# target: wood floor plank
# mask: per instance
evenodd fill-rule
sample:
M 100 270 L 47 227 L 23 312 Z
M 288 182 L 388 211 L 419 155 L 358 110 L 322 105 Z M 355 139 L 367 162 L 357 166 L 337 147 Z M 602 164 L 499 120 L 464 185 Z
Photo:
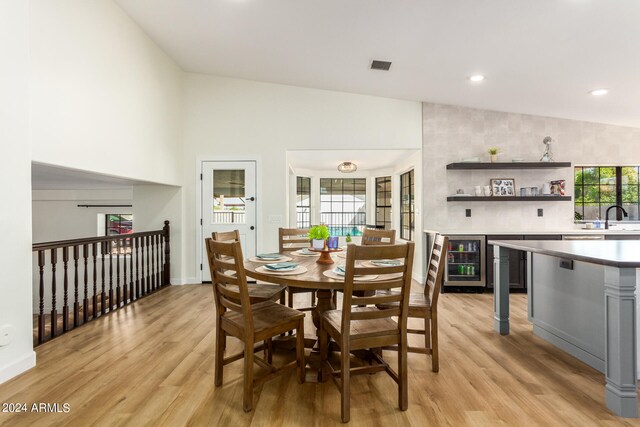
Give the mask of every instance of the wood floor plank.
M 242 362 L 235 362 L 225 367 L 223 387 L 213 386 L 214 330 L 213 295 L 209 284 L 169 287 L 37 347 L 37 367 L 0 386 L 0 402 L 70 403 L 70 413 L 0 413 L 0 426 L 47 425 L 152 426 L 209 425 L 232 426 L 340 426 L 339 393 L 331 382 L 298 384 L 294 371 L 266 383 L 255 391 L 254 411 L 247 413 L 242 412 Z M 573 426 L 603 425 L 612 426 L 640 426 L 640 420 L 617 418 L 604 405 L 604 375 L 535 336 L 527 319 L 526 295 L 511 295 L 511 335 L 504 337 L 493 332 L 492 294 L 447 294 L 440 295 L 440 373 L 432 373 L 430 356 L 409 353 L 409 409 L 403 413 L 398 408 L 396 384 L 386 375 L 361 375 L 352 378 L 351 425 L 356 426 Z M 281 350 L 274 357 L 276 364 L 293 360 L 295 355 Z M 228 353 L 242 350 L 238 340 L 228 339 Z M 307 337 L 314 336 L 313 324 L 308 314 L 305 325 Z M 410 345 L 423 345 L 423 336 L 409 335 Z M 397 353 L 384 351 L 384 355 L 394 367 L 397 362 Z M 421 327 L 417 320 L 411 319 L 409 327 Z M 302 294 L 300 304 L 307 303 L 308 295 Z

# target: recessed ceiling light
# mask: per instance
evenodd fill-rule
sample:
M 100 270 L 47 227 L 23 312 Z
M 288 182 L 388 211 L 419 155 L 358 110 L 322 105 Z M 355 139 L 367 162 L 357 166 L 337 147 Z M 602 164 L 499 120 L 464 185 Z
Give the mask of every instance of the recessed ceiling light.
M 467 78 L 473 82 L 480 82 L 484 80 L 485 78 L 485 76 L 480 74 L 475 74 L 477 75 L 473 75 Z
M 595 89 L 590 91 L 589 94 L 593 95 L 594 96 L 602 96 L 608 94 L 609 90 L 604 88 L 599 88 L 601 89 Z

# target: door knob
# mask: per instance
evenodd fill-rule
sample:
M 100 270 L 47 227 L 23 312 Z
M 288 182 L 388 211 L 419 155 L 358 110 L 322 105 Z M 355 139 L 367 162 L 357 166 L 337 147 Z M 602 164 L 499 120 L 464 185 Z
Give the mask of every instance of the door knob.
M 254 198 L 253 196 L 248 199 L 248 200 L 253 201 L 255 201 L 255 196 Z
M 254 226 L 250 226 L 250 230 L 254 230 L 256 228 Z

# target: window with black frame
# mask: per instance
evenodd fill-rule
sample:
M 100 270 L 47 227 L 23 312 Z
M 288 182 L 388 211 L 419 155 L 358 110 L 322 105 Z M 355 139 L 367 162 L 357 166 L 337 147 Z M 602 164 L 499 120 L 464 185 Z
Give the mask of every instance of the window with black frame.
M 628 212 L 629 220 L 639 220 L 639 185 L 638 180 L 640 167 L 636 166 L 580 166 L 574 168 L 575 220 L 589 221 L 600 219 L 604 220 L 606 211 L 612 205 L 621 205 Z M 611 212 L 610 219 L 622 220 L 622 212 Z
M 336 236 L 344 236 L 348 234 L 352 236 L 361 235 L 366 223 L 366 178 L 320 178 L 320 221 L 328 226 L 331 235 Z
M 391 229 L 391 212 L 392 190 L 391 178 L 389 175 L 385 177 L 376 177 L 376 227 L 387 230 Z
M 309 177 L 296 177 L 296 228 L 309 228 L 311 224 L 310 213 L 311 215 L 311 191 L 310 189 L 311 185 Z
M 133 214 L 105 214 L 105 236 L 113 236 L 131 234 L 133 233 Z M 112 254 L 131 254 L 131 239 L 123 239 L 121 240 L 111 241 L 110 245 Z
M 414 170 L 410 170 L 400 176 L 400 193 L 401 197 L 400 204 L 400 237 L 405 240 L 412 240 L 415 231 L 414 198 Z

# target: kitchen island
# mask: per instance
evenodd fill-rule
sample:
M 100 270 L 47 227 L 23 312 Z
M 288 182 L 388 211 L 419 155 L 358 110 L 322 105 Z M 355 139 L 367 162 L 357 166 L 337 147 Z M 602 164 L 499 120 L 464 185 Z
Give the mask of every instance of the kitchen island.
M 534 325 L 534 333 L 597 369 L 604 371 L 606 382 L 605 390 L 607 407 L 617 415 L 625 417 L 637 417 L 637 358 L 636 297 L 636 269 L 640 267 L 640 241 L 521 241 L 491 240 L 494 250 L 495 291 L 494 296 L 494 325 L 497 332 L 504 335 L 509 334 L 509 248 L 528 252 L 529 306 L 529 318 Z

